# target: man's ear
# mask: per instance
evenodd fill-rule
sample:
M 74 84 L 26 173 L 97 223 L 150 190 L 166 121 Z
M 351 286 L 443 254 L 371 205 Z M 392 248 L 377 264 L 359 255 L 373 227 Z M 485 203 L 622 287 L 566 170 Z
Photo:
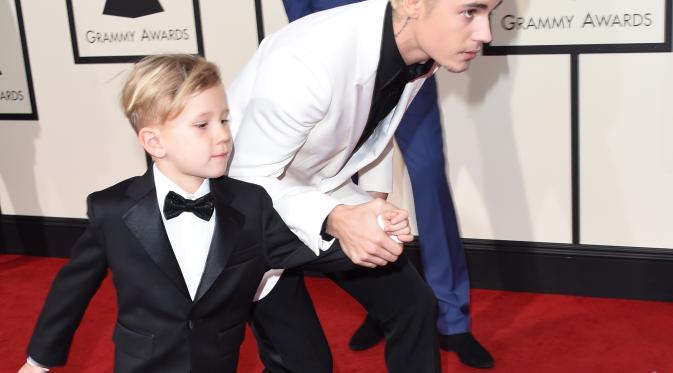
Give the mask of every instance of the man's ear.
M 138 133 L 139 140 L 145 151 L 155 158 L 162 158 L 166 155 L 166 151 L 161 140 L 160 134 L 160 130 L 153 126 L 146 126 L 141 129 Z

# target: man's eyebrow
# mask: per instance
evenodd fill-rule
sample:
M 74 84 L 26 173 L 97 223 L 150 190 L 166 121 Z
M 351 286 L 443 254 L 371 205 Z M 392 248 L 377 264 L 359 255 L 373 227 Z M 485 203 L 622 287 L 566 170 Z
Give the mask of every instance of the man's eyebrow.
M 465 4 L 463 6 L 471 8 L 483 9 L 487 9 L 488 7 L 488 5 L 484 3 L 478 2 L 473 2 Z M 502 4 L 502 0 L 498 2 L 493 8 L 494 9 L 501 5 Z
M 474 2 L 465 4 L 463 5 L 466 7 L 474 8 L 485 9 L 489 7 L 486 4 L 477 2 Z

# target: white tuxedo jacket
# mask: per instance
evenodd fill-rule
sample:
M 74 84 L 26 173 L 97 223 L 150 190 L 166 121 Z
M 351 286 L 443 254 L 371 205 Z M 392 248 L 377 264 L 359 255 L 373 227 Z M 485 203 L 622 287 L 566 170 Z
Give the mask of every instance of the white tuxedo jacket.
M 381 122 L 364 144 L 353 155 L 353 150 L 366 124 L 370 109 L 380 53 L 385 8 L 388 0 L 370 0 L 309 15 L 292 23 L 264 39 L 256 53 L 228 89 L 235 148 L 229 176 L 264 186 L 274 201 L 274 206 L 290 229 L 317 255 L 332 244 L 322 240 L 320 233 L 322 222 L 337 204 L 360 204 L 372 199 L 364 190 L 389 192 L 392 184 L 392 137 L 406 109 L 424 81 L 424 77 L 407 84 L 397 106 Z M 362 170 L 359 186 L 352 183 L 350 177 Z

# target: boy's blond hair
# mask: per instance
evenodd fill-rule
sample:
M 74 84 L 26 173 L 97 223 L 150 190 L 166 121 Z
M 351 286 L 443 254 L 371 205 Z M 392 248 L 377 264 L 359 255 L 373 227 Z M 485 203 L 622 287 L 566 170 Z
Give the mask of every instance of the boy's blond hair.
M 197 93 L 221 83 L 220 73 L 217 66 L 201 57 L 184 54 L 166 54 L 146 57 L 135 64 L 123 87 L 121 95 L 121 107 L 136 132 L 149 124 L 161 123 L 178 115 L 184 108 L 192 94 Z

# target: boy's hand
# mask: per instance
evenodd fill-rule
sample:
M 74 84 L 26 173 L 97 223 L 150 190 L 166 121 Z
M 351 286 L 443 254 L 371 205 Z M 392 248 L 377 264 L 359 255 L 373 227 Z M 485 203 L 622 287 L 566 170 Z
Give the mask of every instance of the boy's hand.
M 31 365 L 26 362 L 19 370 L 18 373 L 42 373 L 47 372 L 47 370 L 40 367 L 35 366 Z
M 406 217 L 404 213 L 388 215 L 389 211 L 399 210 L 394 206 L 380 199 L 376 199 L 367 203 L 353 206 L 339 205 L 329 214 L 327 224 L 327 232 L 339 240 L 341 247 L 344 252 L 354 264 L 367 267 L 383 266 L 390 262 L 394 262 L 402 252 L 402 245 L 393 241 L 386 232 L 381 229 L 376 221 L 379 214 L 383 214 L 384 219 L 389 216 L 391 231 L 400 231 L 404 237 L 404 229 Z
M 397 239 L 397 242 L 401 243 L 413 241 L 413 234 L 412 236 L 408 218 L 408 212 L 405 210 L 395 208 L 395 209 L 387 211 L 379 215 L 379 224 L 384 231 L 394 240 Z

